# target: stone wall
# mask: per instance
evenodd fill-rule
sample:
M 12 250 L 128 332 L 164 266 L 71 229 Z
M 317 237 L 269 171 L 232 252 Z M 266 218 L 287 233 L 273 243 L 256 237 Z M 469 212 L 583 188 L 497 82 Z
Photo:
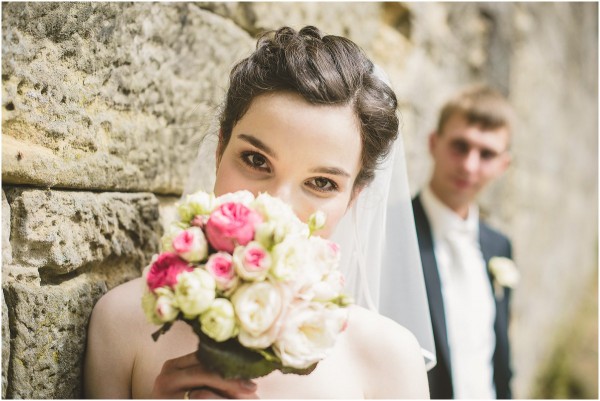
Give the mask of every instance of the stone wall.
M 254 35 L 265 29 L 312 24 L 327 32 L 351 37 L 388 72 L 400 100 L 412 192 L 427 180 L 431 164 L 426 149 L 426 136 L 434 126 L 437 112 L 444 100 L 460 87 L 475 80 L 486 80 L 501 89 L 517 107 L 520 127 L 514 138 L 513 165 L 501 181 L 484 194 L 481 201 L 492 222 L 514 238 L 515 255 L 524 277 L 515 295 L 513 329 L 516 396 L 528 397 L 553 345 L 558 334 L 597 269 L 597 4 L 501 3 L 4 3 L 2 9 L 2 262 L 3 266 L 2 323 L 2 396 L 12 398 L 81 398 L 81 369 L 88 318 L 95 301 L 111 287 L 137 276 L 156 250 L 169 205 L 181 193 L 199 140 L 208 130 L 224 92 L 230 67 L 254 48 Z

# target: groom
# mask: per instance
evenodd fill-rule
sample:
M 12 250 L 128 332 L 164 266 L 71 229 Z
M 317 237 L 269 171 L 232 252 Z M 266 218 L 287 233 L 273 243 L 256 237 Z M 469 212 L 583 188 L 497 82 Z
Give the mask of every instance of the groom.
M 498 256 L 511 258 L 511 244 L 507 238 L 481 221 L 475 199 L 484 187 L 503 173 L 510 164 L 509 146 L 513 116 L 510 104 L 499 94 L 483 85 L 465 90 L 445 105 L 440 114 L 437 130 L 429 136 L 429 149 L 434 161 L 433 173 L 430 181 L 412 201 L 436 347 L 437 364 L 429 373 L 430 398 L 476 398 L 480 399 L 511 398 L 510 382 L 511 376 L 508 336 L 509 304 L 510 290 L 499 286 L 487 268 L 491 257 Z

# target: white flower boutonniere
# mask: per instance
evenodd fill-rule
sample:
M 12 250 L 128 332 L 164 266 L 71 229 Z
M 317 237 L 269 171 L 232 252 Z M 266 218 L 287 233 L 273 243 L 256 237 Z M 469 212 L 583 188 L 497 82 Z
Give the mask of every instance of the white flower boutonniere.
M 504 294 L 504 287 L 511 288 L 515 288 L 520 279 L 520 274 L 513 260 L 505 257 L 492 257 L 489 262 L 489 269 L 493 277 L 494 289 L 497 297 L 501 299 Z

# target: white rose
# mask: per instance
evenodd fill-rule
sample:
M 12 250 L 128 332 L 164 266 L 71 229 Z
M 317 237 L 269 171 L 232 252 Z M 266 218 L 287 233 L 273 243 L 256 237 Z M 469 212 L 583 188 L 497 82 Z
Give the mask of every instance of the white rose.
M 289 236 L 282 242 L 274 246 L 272 252 L 272 264 L 271 273 L 278 281 L 295 281 L 299 278 L 300 274 L 307 274 L 310 262 L 310 248 L 308 240 L 303 237 L 293 236 Z
M 196 192 L 196 193 L 189 195 L 182 201 L 175 204 L 178 213 L 181 221 L 188 224 L 196 215 L 207 215 L 211 213 L 215 206 L 214 195 L 201 191 Z
M 309 236 L 309 231 L 308 226 L 301 221 L 295 214 L 291 206 L 280 199 L 269 195 L 268 193 L 261 193 L 252 204 L 253 209 L 260 213 L 269 225 L 262 228 L 270 234 L 273 242 L 276 243 L 283 241 L 286 236 L 291 235 Z M 270 245 L 265 244 L 266 248 L 270 247 Z
M 268 251 L 258 242 L 253 241 L 244 246 L 238 246 L 235 248 L 232 260 L 236 273 L 243 279 L 249 281 L 261 281 L 265 279 L 271 266 L 271 257 Z
M 227 193 L 216 198 L 214 208 L 217 208 L 223 204 L 232 202 L 235 203 L 239 203 L 248 206 L 253 202 L 255 198 L 253 194 L 247 190 L 244 190 L 231 193 Z
M 224 298 L 216 298 L 208 310 L 201 314 L 200 318 L 201 328 L 204 333 L 211 338 L 219 342 L 225 341 L 233 337 L 237 334 L 237 329 L 234 309 L 230 301 Z
M 489 262 L 489 268 L 496 283 L 504 287 L 513 288 L 517 285 L 520 279 L 520 275 L 518 270 L 515 264 L 511 259 L 503 257 L 492 257 Z
M 191 271 L 181 273 L 178 277 L 178 281 L 175 287 L 175 298 L 179 307 L 184 314 L 185 318 L 190 319 L 199 315 L 210 307 L 215 298 L 216 286 L 214 278 L 207 272 L 199 267 Z
M 324 275 L 338 268 L 340 260 L 339 246 L 335 243 L 329 240 L 316 236 L 311 236 L 309 240 L 310 249 L 312 257 L 319 266 Z
M 280 334 L 273 346 L 274 351 L 281 360 L 283 365 L 301 369 L 306 368 L 323 359 L 330 353 L 334 346 L 336 338 L 345 326 L 347 319 L 347 313 L 346 309 L 327 307 L 322 304 L 314 303 L 292 304 L 286 317 Z
M 315 257 L 314 251 L 311 242 L 309 238 L 291 236 L 273 248 L 272 253 L 273 264 L 270 272 L 271 276 L 278 281 L 288 283 L 292 288 L 295 295 L 305 300 L 309 300 L 313 298 L 314 294 L 312 288 L 323 279 L 324 275 L 328 273 L 329 265 Z
M 295 219 L 297 219 L 290 205 L 284 202 L 280 199 L 272 196 L 267 193 L 260 193 L 252 203 L 252 207 L 264 217 L 267 221 L 285 221 Z
M 190 210 L 193 216 L 200 215 L 208 215 L 214 210 L 215 204 L 215 198 L 214 194 L 201 191 L 186 196 L 185 203 Z
M 316 283 L 310 288 L 311 298 L 316 301 L 321 301 L 325 302 L 333 300 L 339 297 L 342 293 L 344 286 L 344 278 L 341 272 L 336 269 L 325 275 L 322 280 Z
M 241 344 L 250 348 L 265 348 L 271 345 L 277 335 L 278 329 L 277 321 L 282 311 L 283 306 L 282 295 L 277 287 L 268 281 L 261 281 L 243 285 L 239 287 L 232 297 L 232 301 L 240 326 L 240 331 L 238 337 Z

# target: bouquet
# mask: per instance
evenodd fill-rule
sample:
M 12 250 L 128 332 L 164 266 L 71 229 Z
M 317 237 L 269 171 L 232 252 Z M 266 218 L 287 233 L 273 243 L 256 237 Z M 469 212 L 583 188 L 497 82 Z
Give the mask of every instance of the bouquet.
M 337 336 L 346 327 L 349 298 L 343 294 L 343 277 L 338 268 L 340 256 L 337 244 L 312 234 L 325 226 L 325 214 L 316 211 L 305 224 L 297 218 L 289 205 L 265 193 L 255 196 L 246 190 L 217 197 L 201 191 L 189 196 L 177 206 L 179 218 L 162 238 L 162 251 L 146 270 L 142 306 L 149 321 L 162 326 L 153 336 L 155 341 L 177 320 L 182 320 L 191 326 L 199 338 L 198 356 L 205 366 L 226 378 L 250 379 L 263 376 L 278 368 L 284 373 L 309 374 L 332 349 Z

